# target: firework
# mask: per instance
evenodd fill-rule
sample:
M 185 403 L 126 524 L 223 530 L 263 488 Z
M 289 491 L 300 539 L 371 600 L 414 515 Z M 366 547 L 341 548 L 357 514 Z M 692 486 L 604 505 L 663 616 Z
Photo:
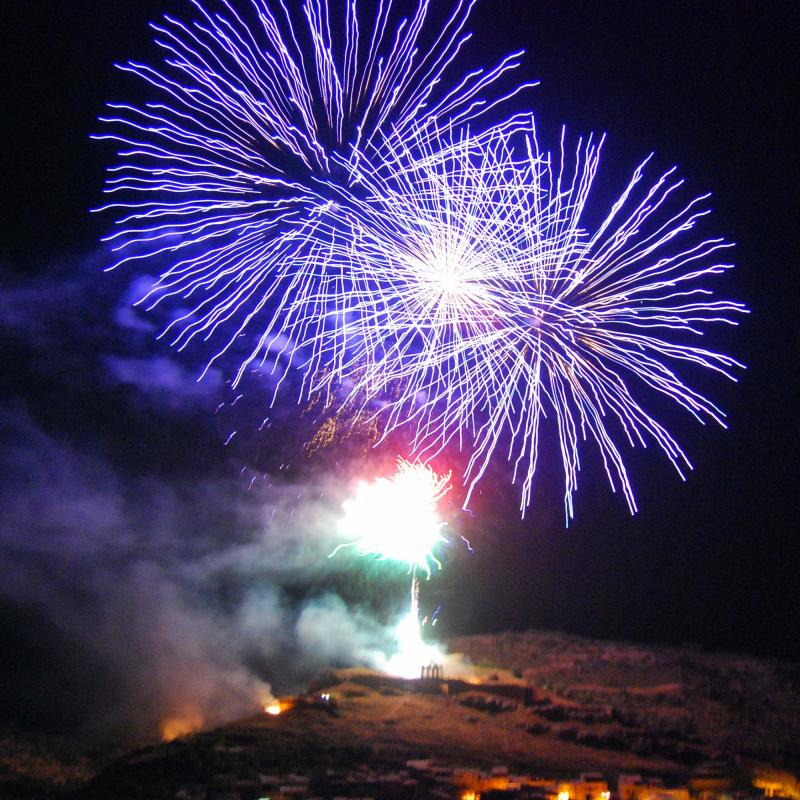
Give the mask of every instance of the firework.
M 181 310 L 161 335 L 181 350 L 195 339 L 222 339 L 217 356 L 234 347 L 245 330 L 257 341 L 245 363 L 268 358 L 309 373 L 336 367 L 332 356 L 314 351 L 309 358 L 295 342 L 315 338 L 337 324 L 343 312 L 335 299 L 349 289 L 348 264 L 332 257 L 330 249 L 351 236 L 345 209 L 352 199 L 350 166 L 366 153 L 376 158 L 405 140 L 411 130 L 431 142 L 437 125 L 464 125 L 506 98 L 492 93 L 495 82 L 518 64 L 520 53 L 510 55 L 493 68 L 473 70 L 449 83 L 448 74 L 469 35 L 465 29 L 474 1 L 456 1 L 440 29 L 431 30 L 428 0 L 418 0 L 410 15 L 401 19 L 392 0 L 379 3 L 374 18 L 365 24 L 356 0 L 345 1 L 341 18 L 332 18 L 326 0 L 308 0 L 289 9 L 282 0 L 253 0 L 237 9 L 227 0 L 192 0 L 196 17 L 187 23 L 169 16 L 152 26 L 164 61 L 156 67 L 132 61 L 121 68 L 148 83 L 154 99 L 142 105 L 110 104 L 110 113 L 101 119 L 112 131 L 96 137 L 118 143 L 120 164 L 110 169 L 105 190 L 113 199 L 102 209 L 117 212 L 117 230 L 106 238 L 120 257 L 113 266 L 153 262 L 168 266 L 141 302 L 148 310 L 162 303 L 176 303 Z
M 410 604 L 409 610 L 394 628 L 394 652 L 382 666 L 388 673 L 410 678 L 418 676 L 422 665 L 439 662 L 444 654 L 441 648 L 423 641 L 420 620 L 418 570 L 430 577 L 433 570 L 442 566 L 434 550 L 448 541 L 443 534 L 444 525 L 439 512 L 439 503 L 450 490 L 450 474 L 437 474 L 431 467 L 397 458 L 395 474 L 359 484 L 353 496 L 343 504 L 343 514 L 338 530 L 343 537 L 352 540 L 336 548 L 330 558 L 344 547 L 354 547 L 359 554 L 397 563 L 411 571 Z
M 637 505 L 619 442 L 642 447 L 654 441 L 682 477 L 692 464 L 672 434 L 647 409 L 647 395 L 660 394 L 701 422 L 725 423 L 724 412 L 687 382 L 690 368 L 713 371 L 734 381 L 739 362 L 696 343 L 713 324 L 734 324 L 744 305 L 714 298 L 708 280 L 732 267 L 720 260 L 732 245 L 721 238 L 702 238 L 692 235 L 708 212 L 708 194 L 683 203 L 676 201 L 682 183 L 671 169 L 648 185 L 641 164 L 605 218 L 593 229 L 584 223 L 603 144 L 592 137 L 577 142 L 574 165 L 565 155 L 565 134 L 557 155 L 540 149 L 532 123 L 524 136 L 515 124 L 478 142 L 466 136 L 425 155 L 413 160 L 398 151 L 390 180 L 362 161 L 358 174 L 381 218 L 357 229 L 351 259 L 366 288 L 349 299 L 365 370 L 354 391 L 380 400 L 385 437 L 401 426 L 412 430 L 412 453 L 425 460 L 452 444 L 468 451 L 466 504 L 496 451 L 505 452 L 521 489 L 521 510 L 530 505 L 544 419 L 553 422 L 565 475 L 566 518 L 572 518 L 582 442 L 592 440 L 599 449 L 613 491 L 621 490 L 632 513 Z
M 381 477 L 369 482 L 360 482 L 353 497 L 343 504 L 343 515 L 339 528 L 340 535 L 350 541 L 334 549 L 333 556 L 343 547 L 353 546 L 359 554 L 400 563 L 413 573 L 418 569 L 428 575 L 441 565 L 435 554 L 436 547 L 447 541 L 443 534 L 444 524 L 439 516 L 438 504 L 449 490 L 450 473 L 440 475 L 429 467 L 398 458 L 396 473 L 390 477 Z
M 277 392 L 291 369 L 301 376 L 300 400 L 324 398 L 388 437 L 403 427 L 413 458 L 428 462 L 450 446 L 465 452 L 466 503 L 496 456 L 509 459 L 523 514 L 530 502 L 547 419 L 564 469 L 566 517 L 573 517 L 583 442 L 595 443 L 612 489 L 622 493 L 632 513 L 637 504 L 622 450 L 655 443 L 682 476 L 692 465 L 674 436 L 652 410 L 665 398 L 698 420 L 724 424 L 724 413 L 693 384 L 692 370 L 714 372 L 734 380 L 738 361 L 698 343 L 714 324 L 734 324 L 743 305 L 713 297 L 708 281 L 731 267 L 721 260 L 731 244 L 695 235 L 708 211 L 706 195 L 678 204 L 681 184 L 672 169 L 648 184 L 642 163 L 605 217 L 593 223 L 590 201 L 603 141 L 579 140 L 570 159 L 563 134 L 558 153 L 540 149 L 533 124 L 518 116 L 475 134 L 473 121 L 506 97 L 492 94 L 497 80 L 518 62 L 514 53 L 492 70 L 474 70 L 444 89 L 449 71 L 467 37 L 465 26 L 473 3 L 459 0 L 439 32 L 426 32 L 429 2 L 418 0 L 413 15 L 398 21 L 391 0 L 380 3 L 370 24 L 363 26 L 355 0 L 345 3 L 341 18 L 333 19 L 324 0 L 309 0 L 291 10 L 281 1 L 254 0 L 240 13 L 227 1 L 193 2 L 199 16 L 189 24 L 168 17 L 154 28 L 165 57 L 161 68 L 132 63 L 123 67 L 149 83 L 160 100 L 138 107 L 118 104 L 106 119 L 122 149 L 106 184 L 120 229 L 109 237 L 125 262 L 166 261 L 167 268 L 144 301 L 149 307 L 178 300 L 183 310 L 163 332 L 180 349 L 194 340 L 224 337 L 215 357 L 234 350 L 240 364 L 232 382 L 235 387 L 248 369 L 272 364 Z M 397 534 L 389 550 L 368 513 L 362 521 L 354 510 L 347 524 L 359 552 L 390 558 L 428 572 L 435 563 L 432 546 Z M 312 448 L 336 438 L 336 423 L 329 422 Z

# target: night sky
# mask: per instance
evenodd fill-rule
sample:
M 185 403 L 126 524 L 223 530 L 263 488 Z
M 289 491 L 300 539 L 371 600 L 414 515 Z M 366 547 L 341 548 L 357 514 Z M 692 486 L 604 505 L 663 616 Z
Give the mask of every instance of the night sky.
M 326 556 L 326 505 L 342 491 L 341 464 L 368 463 L 353 443 L 309 457 L 301 447 L 314 421 L 290 403 L 278 406 L 264 435 L 249 433 L 268 399 L 268 387 L 252 387 L 235 410 L 222 372 L 195 384 L 207 352 L 175 353 L 155 338 L 159 321 L 128 309 L 144 280 L 131 270 L 104 274 L 107 255 L 98 241 L 112 221 L 94 213 L 112 148 L 89 140 L 105 101 L 136 99 L 142 90 L 112 64 L 152 53 L 147 22 L 184 3 L 153 0 L 37 1 L 2 5 L 3 213 L 0 217 L 0 466 L 0 719 L 43 729 L 146 734 L 166 706 L 213 708 L 220 719 L 243 710 L 262 681 L 284 690 L 323 665 L 366 657 L 381 642 L 381 624 L 404 601 L 404 578 L 333 569 Z M 622 498 L 609 493 L 598 455 L 587 447 L 574 520 L 565 530 L 559 463 L 543 461 L 532 507 L 521 522 L 503 465 L 497 465 L 470 515 L 448 511 L 453 530 L 468 536 L 476 552 L 453 546 L 444 572 L 423 588 L 423 602 L 442 605 L 441 624 L 445 634 L 545 627 L 578 634 L 800 658 L 800 548 L 798 534 L 798 208 L 796 150 L 798 15 L 795 4 L 693 4 L 482 0 L 471 27 L 479 41 L 467 55 L 481 65 L 514 48 L 525 48 L 525 76 L 542 82 L 526 96 L 546 139 L 553 141 L 563 122 L 573 134 L 600 131 L 608 135 L 594 202 L 612 201 L 643 157 L 655 151 L 655 170 L 677 164 L 692 194 L 713 192 L 711 230 L 736 242 L 736 270 L 715 283 L 719 294 L 746 302 L 752 313 L 710 341 L 749 365 L 738 385 L 697 375 L 697 382 L 729 415 L 730 430 L 698 426 L 689 416 L 658 407 L 696 467 L 685 484 L 652 449 L 629 457 L 641 513 L 631 518 Z M 222 444 L 234 428 L 241 432 L 228 448 Z

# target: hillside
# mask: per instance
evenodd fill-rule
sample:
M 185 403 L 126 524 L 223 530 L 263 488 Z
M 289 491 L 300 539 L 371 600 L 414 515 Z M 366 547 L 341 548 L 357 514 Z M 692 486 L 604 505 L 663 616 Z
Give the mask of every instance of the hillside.
M 490 664 L 510 670 L 550 698 L 565 714 L 555 727 L 563 737 L 572 728 L 578 740 L 597 747 L 615 742 L 644 757 L 663 756 L 689 764 L 711 757 L 723 757 L 735 762 L 765 762 L 795 770 L 800 766 L 800 664 L 744 656 L 705 652 L 687 647 L 646 646 L 592 640 L 556 633 L 530 631 L 458 638 L 449 642 L 451 649 L 466 654 L 475 664 Z
M 695 768 L 713 759 L 726 764 L 730 773 L 746 784 L 753 768 L 760 764 L 797 772 L 800 765 L 800 665 L 677 648 L 654 648 L 588 640 L 554 633 L 530 632 L 468 637 L 449 642 L 451 652 L 463 653 L 461 677 L 425 681 L 396 679 L 363 669 L 342 670 L 321 676 L 302 694 L 285 700 L 283 713 L 274 717 L 260 711 L 248 719 L 127 754 L 93 777 L 88 759 L 54 757 L 34 743 L 6 743 L 0 786 L 2 797 L 72 797 L 76 800 L 195 797 L 261 797 L 258 787 L 265 774 L 320 776 L 327 770 L 369 769 L 401 770 L 408 759 L 434 758 L 438 763 L 489 768 L 499 764 L 531 774 L 555 777 L 600 770 L 611 780 L 620 772 L 641 772 L 685 782 Z

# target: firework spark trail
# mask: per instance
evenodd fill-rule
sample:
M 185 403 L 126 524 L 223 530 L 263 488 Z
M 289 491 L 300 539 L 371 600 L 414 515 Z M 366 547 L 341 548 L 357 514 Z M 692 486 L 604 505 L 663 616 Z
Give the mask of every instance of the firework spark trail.
M 647 389 L 667 397 L 702 423 L 710 419 L 724 426 L 725 413 L 683 378 L 683 367 L 699 367 L 735 380 L 736 359 L 694 344 L 712 324 L 736 324 L 736 315 L 747 312 L 741 303 L 714 299 L 706 281 L 733 266 L 718 260 L 731 245 L 721 238 L 691 239 L 691 234 L 708 212 L 706 195 L 675 205 L 681 184 L 672 168 L 649 186 L 643 176 L 648 159 L 638 167 L 606 218 L 592 233 L 581 226 L 599 164 L 602 140 L 578 140 L 573 165 L 565 154 L 565 133 L 557 155 L 541 150 L 532 123 L 521 143 L 516 123 L 474 149 L 468 135 L 428 154 L 418 141 L 412 146 L 424 156 L 413 160 L 399 151 L 388 180 L 362 160 L 357 172 L 381 218 L 356 230 L 351 259 L 365 289 L 350 296 L 353 324 L 360 336 L 361 360 L 367 366 L 353 392 L 381 401 L 385 437 L 401 426 L 413 430 L 412 453 L 423 458 L 433 457 L 453 442 L 469 451 L 466 504 L 496 451 L 503 449 L 521 486 L 521 511 L 531 503 L 543 419 L 554 420 L 564 468 L 566 516 L 573 517 L 582 442 L 591 439 L 598 446 L 612 490 L 621 490 L 632 513 L 637 505 L 618 439 L 633 447 L 655 442 L 682 477 L 692 465 L 671 432 L 645 409 Z M 388 386 L 403 387 L 389 396 Z
M 147 308 L 176 301 L 184 310 L 161 334 L 180 350 L 193 340 L 224 336 L 217 355 L 225 353 L 245 331 L 261 330 L 253 358 L 275 357 L 284 375 L 300 357 L 292 340 L 318 335 L 337 318 L 327 293 L 337 296 L 348 290 L 347 264 L 332 262 L 329 246 L 350 235 L 349 223 L 338 207 L 350 199 L 348 162 L 395 148 L 412 129 L 430 142 L 437 124 L 467 124 L 531 83 L 493 94 L 496 81 L 518 65 L 521 53 L 512 53 L 493 68 L 472 70 L 448 87 L 447 76 L 469 36 L 465 28 L 475 1 L 457 0 L 440 30 L 431 30 L 429 0 L 418 0 L 412 14 L 400 20 L 392 0 L 379 3 L 371 23 L 364 24 L 356 0 L 345 2 L 341 19 L 332 20 L 326 0 L 307 0 L 290 10 L 282 0 L 253 0 L 239 12 L 229 0 L 191 0 L 197 15 L 188 23 L 168 16 L 152 27 L 164 61 L 157 67 L 132 61 L 120 67 L 149 84 L 156 100 L 141 105 L 109 104 L 110 113 L 101 119 L 112 131 L 95 137 L 118 143 L 120 163 L 109 170 L 105 190 L 113 199 L 101 209 L 116 212 L 118 230 L 106 238 L 120 257 L 109 269 L 125 264 L 167 261 L 167 268 L 141 302 Z

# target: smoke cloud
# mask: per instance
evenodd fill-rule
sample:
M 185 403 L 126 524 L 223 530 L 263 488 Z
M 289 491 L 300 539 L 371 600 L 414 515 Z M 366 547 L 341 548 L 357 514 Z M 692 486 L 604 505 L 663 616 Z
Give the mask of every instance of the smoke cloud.
M 3 293 L 0 350 L 18 369 L 3 374 L 0 412 L 0 556 L 3 566 L 0 587 L 0 713 L 7 721 L 86 736 L 131 741 L 229 720 L 258 710 L 273 693 L 294 690 L 325 666 L 382 663 L 391 644 L 387 618 L 342 596 L 336 581 L 342 567 L 327 558 L 335 544 L 335 517 L 347 483 L 340 473 L 334 481 L 320 465 L 286 470 L 281 438 L 267 439 L 270 451 L 256 470 L 236 448 L 222 445 L 237 419 L 220 370 L 197 384 L 201 355 L 180 359 L 153 338 L 152 325 L 126 306 L 126 286 L 97 274 L 94 257 Z

